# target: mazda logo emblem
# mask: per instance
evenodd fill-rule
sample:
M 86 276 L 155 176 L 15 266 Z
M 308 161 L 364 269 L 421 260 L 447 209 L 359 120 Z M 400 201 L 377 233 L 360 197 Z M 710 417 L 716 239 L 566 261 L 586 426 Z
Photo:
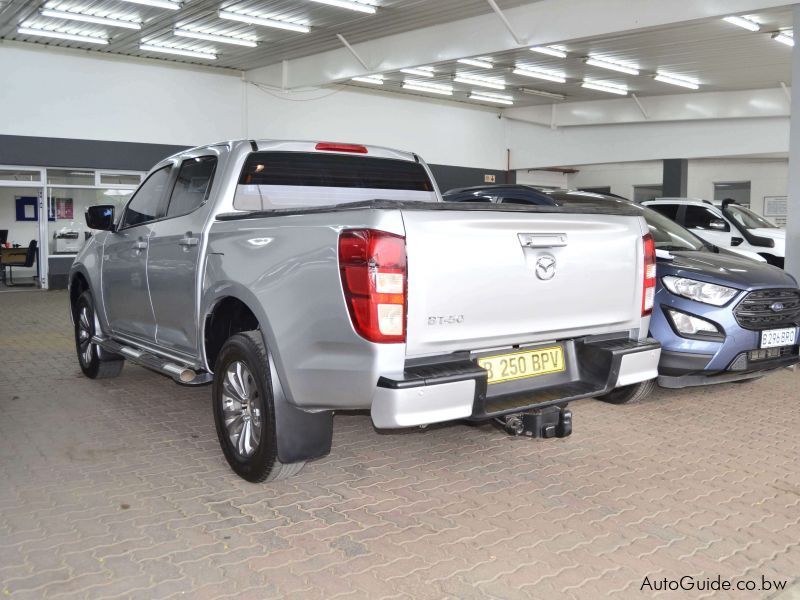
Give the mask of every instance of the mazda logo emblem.
M 538 278 L 542 280 L 550 280 L 555 276 L 556 268 L 556 260 L 554 256 L 548 254 L 539 257 L 536 262 L 535 267 L 535 271 Z
M 776 313 L 781 311 L 784 310 L 784 304 L 780 302 L 774 302 L 770 307 L 771 310 Z

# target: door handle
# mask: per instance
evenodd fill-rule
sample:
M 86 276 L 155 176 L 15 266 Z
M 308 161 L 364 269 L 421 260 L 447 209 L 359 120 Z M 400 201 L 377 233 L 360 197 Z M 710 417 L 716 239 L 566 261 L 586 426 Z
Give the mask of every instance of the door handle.
M 541 248 L 562 247 L 567 245 L 567 233 L 519 233 L 518 238 L 520 243 L 523 248 Z
M 147 248 L 149 244 L 145 241 L 140 240 L 134 243 L 134 249 L 139 250 L 143 250 Z
M 178 243 L 180 246 L 190 247 L 199 245 L 199 241 L 200 241 L 198 237 L 191 237 L 187 235 L 187 236 L 181 239 Z

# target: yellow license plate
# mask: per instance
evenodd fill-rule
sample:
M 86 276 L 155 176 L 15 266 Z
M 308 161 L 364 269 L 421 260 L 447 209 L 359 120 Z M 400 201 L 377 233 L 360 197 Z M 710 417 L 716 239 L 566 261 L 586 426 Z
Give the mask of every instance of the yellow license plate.
M 564 371 L 566 369 L 562 346 L 550 347 L 508 354 L 478 358 L 477 364 L 488 371 L 488 384 L 498 383 Z

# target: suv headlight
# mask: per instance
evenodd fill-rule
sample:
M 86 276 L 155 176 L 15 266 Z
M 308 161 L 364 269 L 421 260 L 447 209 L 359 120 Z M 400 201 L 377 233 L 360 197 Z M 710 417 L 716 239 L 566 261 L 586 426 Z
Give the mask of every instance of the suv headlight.
M 726 304 L 735 296 L 740 292 L 737 289 L 719 285 L 696 280 L 672 276 L 666 276 L 662 278 L 663 285 L 673 294 L 700 302 L 717 306 L 722 306 Z

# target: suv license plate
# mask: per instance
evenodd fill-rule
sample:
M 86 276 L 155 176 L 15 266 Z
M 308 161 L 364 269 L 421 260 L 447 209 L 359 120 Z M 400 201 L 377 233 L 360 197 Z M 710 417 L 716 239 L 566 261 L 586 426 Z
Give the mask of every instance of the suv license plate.
M 786 328 L 761 331 L 760 348 L 769 348 L 793 345 L 795 343 L 796 331 L 796 327 Z
M 477 358 L 478 365 L 488 371 L 488 384 L 499 383 L 514 380 L 527 378 L 564 371 L 566 369 L 563 350 L 561 346 L 542 348 L 509 354 Z

